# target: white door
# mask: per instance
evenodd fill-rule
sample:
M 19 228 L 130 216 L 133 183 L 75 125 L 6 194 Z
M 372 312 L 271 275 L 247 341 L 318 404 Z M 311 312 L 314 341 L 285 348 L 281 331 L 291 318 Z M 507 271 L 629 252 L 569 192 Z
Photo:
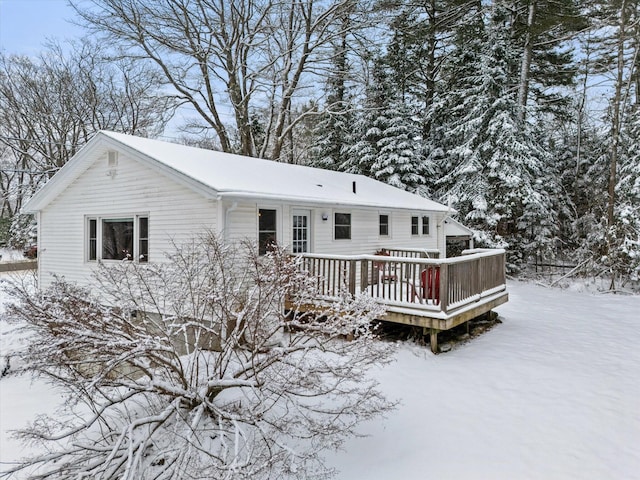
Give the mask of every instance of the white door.
M 310 210 L 293 210 L 292 215 L 292 253 L 306 253 L 310 251 L 311 229 L 310 221 L 311 215 Z

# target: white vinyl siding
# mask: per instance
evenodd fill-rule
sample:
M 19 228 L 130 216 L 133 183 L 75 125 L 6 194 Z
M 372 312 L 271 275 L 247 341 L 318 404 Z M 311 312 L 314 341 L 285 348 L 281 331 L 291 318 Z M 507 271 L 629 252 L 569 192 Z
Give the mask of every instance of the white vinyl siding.
M 334 212 L 347 212 L 344 208 L 322 206 L 275 204 L 265 204 L 240 200 L 228 214 L 228 225 L 227 239 L 231 241 L 249 240 L 257 242 L 258 228 L 257 218 L 259 208 L 277 209 L 277 234 L 278 242 L 291 248 L 293 240 L 291 218 L 291 213 L 303 208 L 311 211 L 311 234 L 310 251 L 319 254 L 371 254 L 382 248 L 417 248 L 434 249 L 443 244 L 443 238 L 439 242 L 436 235 L 424 236 L 412 236 L 407 226 L 414 212 L 395 210 L 389 212 L 389 237 L 379 236 L 379 209 L 348 209 L 351 214 L 351 240 L 334 240 Z M 223 212 L 233 206 L 232 202 L 225 202 Z M 432 214 L 432 223 L 438 214 Z M 322 220 L 324 214 L 328 220 Z
M 163 261 L 174 246 L 188 240 L 208 229 L 223 233 L 226 239 L 232 241 L 248 239 L 258 241 L 258 208 L 277 209 L 277 242 L 290 247 L 293 240 L 292 215 L 293 209 L 306 209 L 310 214 L 310 251 L 321 254 L 370 254 L 382 248 L 421 248 L 432 249 L 444 245 L 443 229 L 437 228 L 445 213 L 389 209 L 389 237 L 380 236 L 380 209 L 361 207 L 356 208 L 333 205 L 291 204 L 275 201 L 265 204 L 255 200 L 228 200 L 217 202 L 121 152 L 114 173 L 110 175 L 106 152 L 102 151 L 94 160 L 93 164 L 39 213 L 39 268 L 41 284 L 44 288 L 52 282 L 52 274 L 63 276 L 69 281 L 88 284 L 97 262 L 89 260 L 88 246 L 89 234 L 88 218 L 134 218 L 143 214 L 149 217 L 147 242 L 149 259 L 153 262 Z M 351 214 L 351 240 L 334 240 L 334 216 L 335 212 Z M 412 236 L 408 226 L 416 214 L 430 216 L 430 236 Z
M 379 211 L 374 209 L 350 209 L 351 217 L 351 241 L 334 240 L 334 231 L 332 219 L 334 211 L 345 212 L 344 208 L 336 209 L 319 207 L 315 209 L 316 214 L 312 216 L 314 220 L 312 224 L 313 233 L 314 253 L 343 254 L 371 254 L 382 248 L 413 248 L 436 249 L 443 244 L 443 238 L 439 240 L 437 235 L 423 236 L 412 236 L 409 227 L 413 212 L 394 210 L 389 213 L 389 237 L 379 236 Z M 322 221 L 322 212 L 329 214 L 329 221 Z M 431 215 L 432 223 L 436 217 Z
M 120 152 L 115 174 L 110 175 L 106 153 L 98 156 L 92 165 L 39 214 L 39 265 L 41 285 L 45 287 L 52 281 L 52 274 L 63 275 L 67 280 L 82 283 L 88 282 L 97 262 L 88 262 L 87 244 L 88 240 L 88 216 L 110 218 L 130 218 L 139 212 L 147 212 L 150 219 L 148 226 L 148 253 L 151 261 L 163 261 L 165 253 L 173 249 L 173 242 L 178 244 L 191 238 L 206 229 L 216 229 L 216 217 L 217 209 L 215 200 L 210 200 L 136 161 Z

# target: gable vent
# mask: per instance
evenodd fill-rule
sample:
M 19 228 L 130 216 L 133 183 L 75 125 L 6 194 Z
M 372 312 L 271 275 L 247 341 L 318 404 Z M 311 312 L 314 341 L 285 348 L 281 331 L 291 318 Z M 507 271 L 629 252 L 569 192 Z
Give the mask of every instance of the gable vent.
M 110 168 L 114 168 L 117 166 L 118 162 L 118 152 L 114 151 L 108 151 L 108 167 Z

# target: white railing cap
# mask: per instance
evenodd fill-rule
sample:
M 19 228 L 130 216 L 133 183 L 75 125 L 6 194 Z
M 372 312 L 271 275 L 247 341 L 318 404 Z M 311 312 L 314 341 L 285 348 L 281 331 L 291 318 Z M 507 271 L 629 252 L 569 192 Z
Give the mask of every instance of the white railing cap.
M 304 258 L 350 261 L 368 260 L 379 262 L 413 263 L 431 265 L 463 263 L 471 260 L 484 257 L 488 257 L 502 255 L 507 252 L 503 249 L 475 249 L 466 251 L 471 252 L 462 256 L 442 259 L 418 258 L 396 257 L 392 256 L 363 254 L 361 255 L 332 255 L 312 253 L 295 254 L 298 256 Z

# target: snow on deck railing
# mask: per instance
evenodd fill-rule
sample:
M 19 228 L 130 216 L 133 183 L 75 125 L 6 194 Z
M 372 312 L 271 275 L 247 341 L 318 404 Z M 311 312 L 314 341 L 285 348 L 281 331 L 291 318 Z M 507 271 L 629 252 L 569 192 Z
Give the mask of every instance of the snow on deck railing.
M 422 258 L 410 258 L 399 256 L 373 255 L 369 254 L 351 255 L 304 253 L 294 255 L 304 258 L 311 258 L 335 260 L 352 260 L 356 261 L 365 260 L 388 261 L 402 261 L 423 264 L 432 264 L 437 265 L 441 264 L 464 263 L 475 258 L 490 257 L 506 253 L 504 249 L 477 249 L 479 252 L 456 257 L 451 257 L 442 259 Z
M 382 248 L 381 251 L 376 253 L 378 255 L 384 255 L 408 258 L 438 258 L 441 252 L 437 249 L 411 248 Z M 385 253 L 379 253 L 381 252 L 387 252 Z
M 299 255 L 302 261 L 301 268 L 316 276 L 319 297 L 325 298 L 339 295 L 341 291 L 347 290 L 352 293 L 363 292 L 390 306 L 402 305 L 432 311 L 446 312 L 480 300 L 505 289 L 505 251 L 501 249 L 477 249 L 463 256 L 444 259 L 415 258 L 381 255 L 341 255 L 303 254 Z

